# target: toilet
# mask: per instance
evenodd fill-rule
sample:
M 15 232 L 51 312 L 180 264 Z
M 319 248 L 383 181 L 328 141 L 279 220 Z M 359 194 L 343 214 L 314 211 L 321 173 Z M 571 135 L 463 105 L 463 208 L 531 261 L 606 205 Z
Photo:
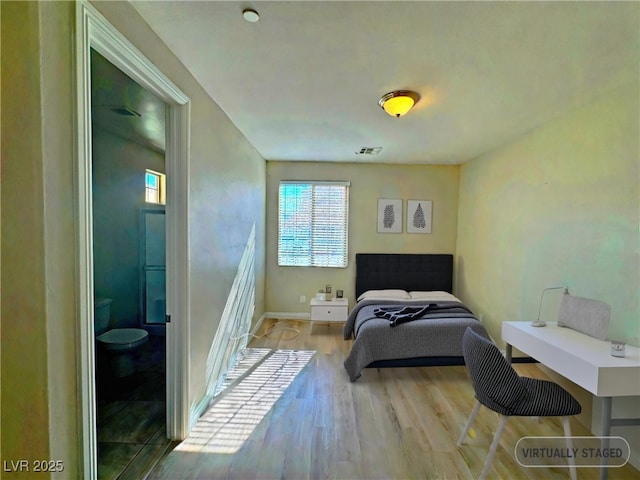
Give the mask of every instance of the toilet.
M 120 378 L 130 375 L 135 372 L 133 353 L 136 349 L 146 343 L 148 339 L 148 331 L 138 328 L 116 328 L 108 330 L 112 300 L 108 298 L 96 298 L 94 304 L 94 316 L 96 340 L 98 344 L 106 353 L 109 358 L 109 362 L 114 376 Z

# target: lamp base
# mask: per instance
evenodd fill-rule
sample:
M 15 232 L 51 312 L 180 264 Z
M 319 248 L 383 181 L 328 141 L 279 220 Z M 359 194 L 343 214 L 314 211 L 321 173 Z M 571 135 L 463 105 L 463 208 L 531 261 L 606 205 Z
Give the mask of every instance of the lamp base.
M 536 321 L 531 322 L 531 326 L 536 327 L 544 327 L 546 326 L 546 322 L 538 320 Z

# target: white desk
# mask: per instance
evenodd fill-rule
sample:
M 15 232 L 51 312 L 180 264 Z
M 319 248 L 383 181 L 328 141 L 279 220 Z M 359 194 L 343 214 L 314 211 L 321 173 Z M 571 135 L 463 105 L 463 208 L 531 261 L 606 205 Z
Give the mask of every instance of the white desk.
M 618 358 L 610 355 L 610 342 L 597 339 L 569 328 L 558 327 L 556 323 L 547 323 L 547 327 L 532 327 L 529 322 L 502 322 L 502 337 L 506 344 L 506 357 L 511 362 L 512 346 L 516 348 L 580 386 L 594 395 L 603 398 L 603 409 L 601 418 L 602 436 L 610 436 L 611 426 L 640 425 L 640 419 L 611 419 L 612 396 L 640 396 L 640 348 L 627 345 L 625 358 Z M 600 478 L 606 478 L 607 468 L 602 468 Z

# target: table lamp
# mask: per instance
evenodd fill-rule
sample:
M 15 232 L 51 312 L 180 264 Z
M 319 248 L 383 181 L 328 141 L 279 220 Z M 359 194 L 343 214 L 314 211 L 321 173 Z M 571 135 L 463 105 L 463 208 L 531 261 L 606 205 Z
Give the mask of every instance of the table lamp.
M 564 286 L 557 286 L 555 287 L 550 287 L 543 289 L 540 300 L 539 308 L 537 318 L 535 321 L 531 322 L 531 325 L 535 327 L 542 327 L 546 326 L 546 322 L 540 319 L 541 310 L 543 303 L 544 297 L 546 292 L 550 290 L 554 290 L 565 289 L 564 294 L 568 294 L 568 287 Z

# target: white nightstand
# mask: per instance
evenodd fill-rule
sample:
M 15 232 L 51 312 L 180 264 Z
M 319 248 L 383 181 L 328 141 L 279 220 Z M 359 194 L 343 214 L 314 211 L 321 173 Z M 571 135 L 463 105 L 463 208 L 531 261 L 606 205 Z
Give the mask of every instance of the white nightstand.
M 348 315 L 348 298 L 335 298 L 329 301 L 319 300 L 314 298 L 310 301 L 311 309 L 311 322 L 324 322 L 328 323 L 337 322 L 346 322 Z

